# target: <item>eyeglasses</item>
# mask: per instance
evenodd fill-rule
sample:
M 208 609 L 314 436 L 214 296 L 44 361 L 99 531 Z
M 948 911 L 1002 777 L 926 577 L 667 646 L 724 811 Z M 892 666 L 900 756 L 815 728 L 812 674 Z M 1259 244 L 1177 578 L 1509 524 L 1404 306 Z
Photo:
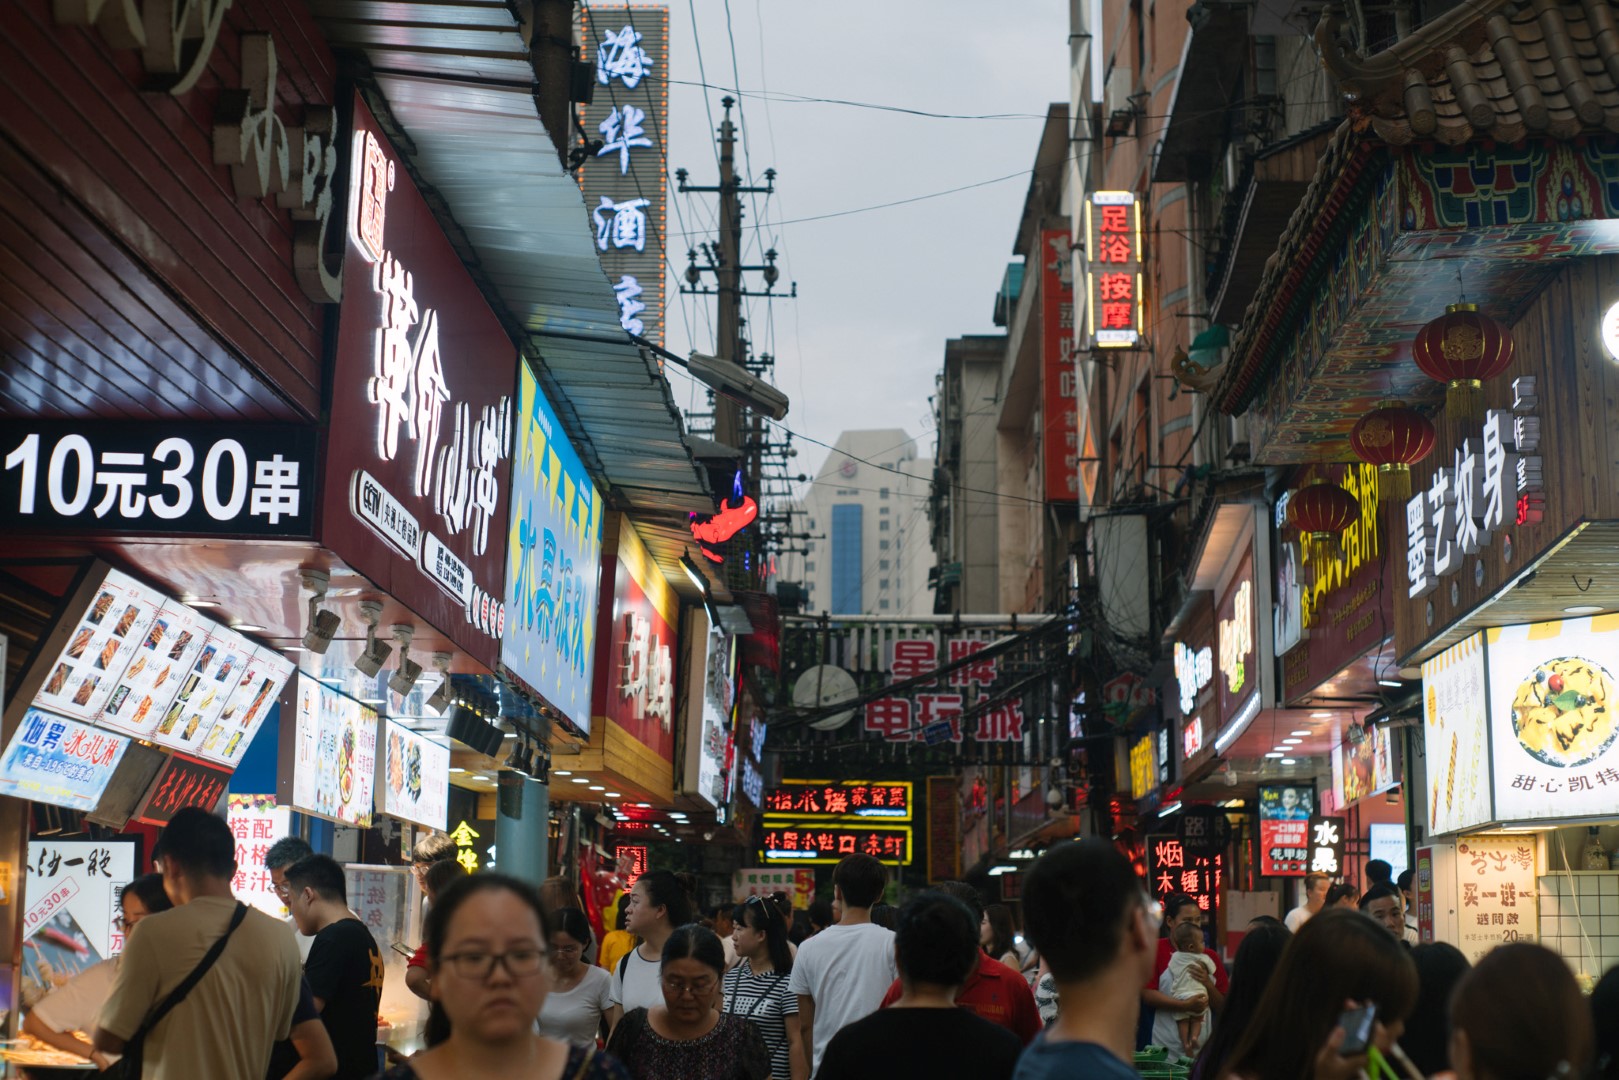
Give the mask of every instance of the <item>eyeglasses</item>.
M 457 976 L 471 980 L 486 980 L 492 973 L 495 965 L 498 961 L 513 978 L 531 977 L 539 972 L 546 954 L 545 950 L 533 947 L 520 947 L 503 953 L 489 953 L 478 951 L 466 951 L 441 957 L 442 961 L 448 964 Z
M 718 980 L 714 978 L 703 978 L 690 983 L 683 980 L 665 978 L 662 982 L 663 987 L 670 994 L 677 997 L 689 994 L 698 997 L 704 996 L 714 990 Z
M 552 945 L 551 952 L 557 956 L 568 956 L 581 954 L 583 950 L 583 946 L 576 944 L 567 946 Z
M 112 921 L 114 928 L 122 932 L 126 932 L 139 922 L 144 916 L 127 917 L 121 913 L 114 916 Z
M 290 900 L 291 892 L 291 888 L 290 883 L 285 883 L 272 885 L 272 892 L 285 903 Z

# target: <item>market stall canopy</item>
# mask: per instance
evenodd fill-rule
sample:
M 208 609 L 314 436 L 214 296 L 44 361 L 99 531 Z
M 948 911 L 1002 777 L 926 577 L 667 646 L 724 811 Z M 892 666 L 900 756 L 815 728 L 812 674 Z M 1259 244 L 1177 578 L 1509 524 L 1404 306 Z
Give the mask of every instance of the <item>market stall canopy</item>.
M 1316 35 L 1327 66 L 1345 89 L 1349 116 L 1324 147 L 1318 167 L 1266 267 L 1232 342 L 1231 357 L 1213 397 L 1222 412 L 1249 415 L 1256 463 L 1340 460 L 1349 430 L 1360 416 L 1389 395 L 1422 407 L 1438 401 L 1437 386 L 1410 363 L 1410 344 L 1417 330 L 1464 294 L 1509 326 L 1565 260 L 1619 250 L 1619 192 L 1609 180 L 1619 162 L 1619 40 L 1611 7 L 1568 0 L 1474 0 L 1449 11 L 1394 46 L 1367 58 L 1351 53 L 1340 42 L 1337 16 L 1325 17 Z
M 679 592 L 696 594 L 677 564 L 690 542 L 687 512 L 710 513 L 714 508 L 704 478 L 685 443 L 680 415 L 660 366 L 627 339 L 619 323 L 619 305 L 598 258 L 580 185 L 564 169 L 537 111 L 533 67 L 516 17 L 504 6 L 401 4 L 359 0 L 319 0 L 311 6 L 333 47 L 362 50 L 370 63 L 376 88 L 404 138 L 412 168 L 443 202 L 441 214 L 462 255 L 530 352 L 544 360 L 540 380 L 591 473 L 601 478 L 610 502 L 635 514 L 652 555 Z

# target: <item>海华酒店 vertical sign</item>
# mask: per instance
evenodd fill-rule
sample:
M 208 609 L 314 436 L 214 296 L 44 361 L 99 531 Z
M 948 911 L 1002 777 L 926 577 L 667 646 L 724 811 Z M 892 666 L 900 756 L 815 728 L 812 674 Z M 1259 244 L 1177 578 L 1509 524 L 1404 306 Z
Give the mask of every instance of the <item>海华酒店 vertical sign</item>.
M 495 667 L 505 622 L 504 585 L 517 351 L 365 104 L 355 97 L 353 113 L 344 287 L 334 371 L 323 502 L 323 542 L 347 563 L 438 628 L 479 664 Z

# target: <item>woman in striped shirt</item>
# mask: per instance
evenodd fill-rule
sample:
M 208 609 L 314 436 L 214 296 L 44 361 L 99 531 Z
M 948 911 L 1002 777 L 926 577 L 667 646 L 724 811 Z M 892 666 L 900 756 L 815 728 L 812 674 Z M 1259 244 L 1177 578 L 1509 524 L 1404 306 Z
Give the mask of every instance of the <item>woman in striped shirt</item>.
M 735 908 L 733 939 L 740 961 L 724 976 L 724 1011 L 749 1019 L 757 1026 L 771 1054 L 773 1080 L 808 1080 L 807 1060 L 804 1053 L 797 999 L 787 988 L 792 961 L 787 935 L 787 925 L 778 907 L 767 898 L 755 896 Z

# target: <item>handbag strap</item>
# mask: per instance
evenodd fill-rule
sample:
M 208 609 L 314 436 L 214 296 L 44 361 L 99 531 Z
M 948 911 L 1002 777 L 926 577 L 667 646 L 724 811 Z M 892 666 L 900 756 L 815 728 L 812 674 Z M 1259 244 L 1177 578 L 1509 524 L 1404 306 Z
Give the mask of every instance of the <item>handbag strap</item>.
M 221 956 L 231 936 L 244 919 L 248 909 L 244 903 L 238 901 L 227 929 L 184 980 L 172 991 L 126 1043 L 126 1049 L 139 1046 L 172 1009 L 179 1005 L 201 980 Z
M 579 1066 L 571 1080 L 582 1080 L 586 1077 L 597 1054 L 597 1047 L 593 1044 L 586 1049 Z

